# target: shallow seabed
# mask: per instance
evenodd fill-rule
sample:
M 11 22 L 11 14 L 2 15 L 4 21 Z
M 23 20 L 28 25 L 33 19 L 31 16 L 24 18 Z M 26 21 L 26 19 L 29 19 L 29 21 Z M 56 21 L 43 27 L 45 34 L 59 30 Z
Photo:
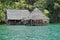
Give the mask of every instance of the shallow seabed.
M 48 24 L 50 25 L 42 26 L 30 26 L 18 25 L 0 25 L 0 40 L 60 40 L 60 24 Z

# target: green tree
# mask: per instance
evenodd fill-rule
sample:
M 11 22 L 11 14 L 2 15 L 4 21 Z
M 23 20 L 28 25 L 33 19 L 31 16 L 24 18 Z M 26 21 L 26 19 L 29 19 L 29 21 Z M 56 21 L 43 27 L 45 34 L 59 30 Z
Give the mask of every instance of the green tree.
M 47 0 L 39 0 L 35 2 L 34 5 L 34 6 L 39 8 L 39 9 L 43 11 L 45 9 Z
M 49 15 L 50 19 L 50 22 L 53 23 L 59 23 L 60 21 L 57 20 L 60 20 L 58 16 L 60 13 L 59 11 L 60 9 L 55 3 L 58 3 L 59 5 L 59 1 L 57 0 L 47 0 L 47 4 L 46 9 L 50 11 Z M 55 5 L 56 5 L 56 6 L 55 7 Z

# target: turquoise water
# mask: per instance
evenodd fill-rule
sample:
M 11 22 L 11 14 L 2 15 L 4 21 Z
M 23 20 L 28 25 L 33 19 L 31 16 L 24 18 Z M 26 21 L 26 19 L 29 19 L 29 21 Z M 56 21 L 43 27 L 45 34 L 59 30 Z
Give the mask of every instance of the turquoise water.
M 3 26 L 5 25 L 0 25 L 0 40 L 60 40 L 60 25 L 58 24 L 54 25 L 56 24 L 49 24 L 51 25 L 41 26 L 21 26 L 23 25 L 19 26 L 21 25 L 17 25 L 5 26 L 7 25 Z

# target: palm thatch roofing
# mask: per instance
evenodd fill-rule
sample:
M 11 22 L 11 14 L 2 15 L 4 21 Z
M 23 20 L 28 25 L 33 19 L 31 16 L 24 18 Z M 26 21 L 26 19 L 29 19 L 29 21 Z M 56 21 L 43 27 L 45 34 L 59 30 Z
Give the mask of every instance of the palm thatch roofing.
M 24 18 L 29 16 L 30 12 L 27 10 L 7 10 L 7 14 L 5 15 L 7 15 L 7 19 L 10 20 L 20 20 Z

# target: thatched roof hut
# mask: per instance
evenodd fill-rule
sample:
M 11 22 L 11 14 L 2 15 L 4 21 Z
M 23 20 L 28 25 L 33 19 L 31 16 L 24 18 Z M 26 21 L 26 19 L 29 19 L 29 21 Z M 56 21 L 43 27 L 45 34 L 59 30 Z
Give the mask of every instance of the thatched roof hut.
M 36 25 L 47 24 L 49 23 L 49 18 L 41 11 L 37 8 L 36 7 L 28 17 L 24 18 L 24 20 L 31 20 L 30 24 L 29 22 L 28 24 L 32 25 Z
M 7 15 L 6 20 L 6 21 L 11 20 L 16 21 L 21 21 L 22 19 L 22 22 L 24 18 L 29 16 L 30 12 L 27 10 L 7 10 L 6 17 Z M 10 21 L 10 22 L 11 22 L 12 21 Z

